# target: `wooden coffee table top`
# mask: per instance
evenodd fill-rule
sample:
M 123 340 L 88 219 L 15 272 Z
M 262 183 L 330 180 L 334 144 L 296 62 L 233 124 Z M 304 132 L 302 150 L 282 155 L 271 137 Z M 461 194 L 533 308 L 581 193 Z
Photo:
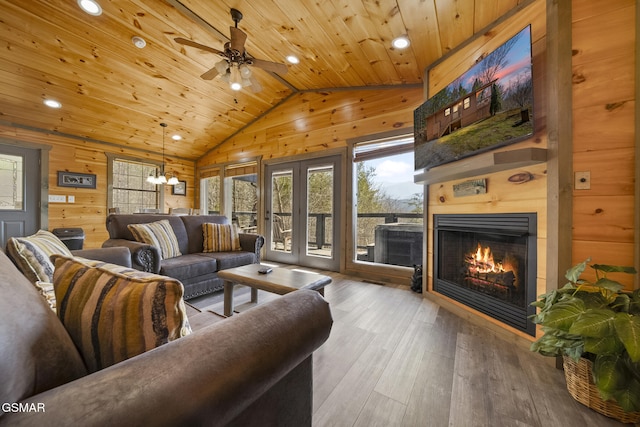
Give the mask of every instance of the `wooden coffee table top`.
M 250 286 L 254 288 L 282 295 L 300 289 L 307 289 L 316 290 L 321 289 L 332 281 L 331 277 L 315 273 L 292 270 L 275 267 L 269 274 L 261 274 L 257 272 L 263 266 L 259 264 L 250 264 L 243 266 L 219 271 L 218 276 L 225 280 L 239 284 Z

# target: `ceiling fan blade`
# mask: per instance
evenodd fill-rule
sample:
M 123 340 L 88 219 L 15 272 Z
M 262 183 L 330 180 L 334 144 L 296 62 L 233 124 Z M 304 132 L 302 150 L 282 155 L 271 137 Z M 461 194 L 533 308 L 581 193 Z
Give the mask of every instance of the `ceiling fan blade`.
M 211 80 L 217 76 L 219 74 L 216 68 L 214 67 L 202 74 L 200 77 L 205 80 Z
M 279 74 L 286 74 L 288 70 L 287 66 L 285 64 L 272 62 L 253 58 L 250 61 L 252 65 L 253 65 L 264 70 L 273 72 Z
M 216 54 L 220 55 L 224 57 L 224 52 L 218 50 L 202 44 L 186 39 L 179 37 L 174 39 L 177 43 L 193 47 Z
M 250 77 L 249 80 L 251 83 L 251 85 L 249 87 L 253 93 L 257 93 L 261 91 L 262 90 L 262 86 L 260 84 L 254 77 Z
M 231 26 L 230 29 L 230 39 L 231 37 L 230 45 L 230 49 L 239 52 L 240 54 L 244 53 L 244 46 L 247 36 L 243 31 L 235 27 Z

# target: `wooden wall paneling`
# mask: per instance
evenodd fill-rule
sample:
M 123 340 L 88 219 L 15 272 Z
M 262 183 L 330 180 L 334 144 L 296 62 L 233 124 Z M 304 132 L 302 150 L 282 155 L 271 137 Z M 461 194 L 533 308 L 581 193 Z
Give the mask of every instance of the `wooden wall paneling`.
M 634 100 L 623 100 L 619 102 L 600 103 L 583 107 L 575 110 L 574 121 L 574 136 L 576 143 L 574 149 L 575 155 L 582 151 L 586 152 L 614 150 L 621 148 L 633 148 L 635 143 L 635 121 L 634 116 L 636 108 Z
M 573 191 L 573 218 L 574 226 L 572 247 L 575 251 L 573 263 L 580 262 L 589 257 L 595 262 L 638 266 L 637 240 L 640 235 L 636 229 L 638 224 L 638 194 L 635 171 L 638 163 L 637 140 L 635 97 L 637 90 L 635 86 L 636 13 L 637 1 L 621 0 L 604 3 L 576 0 L 572 2 L 576 14 L 573 19 L 573 99 L 574 109 L 573 170 L 591 172 L 591 189 Z M 631 280 L 625 283 L 630 290 L 633 286 Z
M 609 148 L 605 141 L 601 141 L 600 146 L 607 146 L 607 149 L 590 150 L 574 152 L 573 161 L 575 171 L 589 171 L 591 176 L 591 182 L 590 189 L 586 190 L 574 190 L 573 194 L 575 199 L 584 197 L 603 196 L 617 196 L 622 195 L 633 196 L 635 187 L 634 176 L 635 164 L 634 160 L 635 150 L 631 145 L 624 148 Z
M 593 241 L 593 261 L 599 263 L 598 255 L 602 255 L 602 250 L 598 247 L 597 242 L 614 242 L 629 243 L 634 241 L 634 195 L 624 195 L 620 196 L 583 196 L 574 198 L 573 203 L 574 239 Z
M 346 147 L 346 139 L 365 135 L 379 133 L 403 127 L 410 127 L 413 123 L 413 111 L 422 101 L 422 89 L 418 87 L 392 89 L 342 91 L 300 94 L 293 97 L 264 116 L 254 124 L 197 161 L 199 167 L 250 157 L 262 156 L 266 159 L 287 157 L 305 153 L 311 153 L 329 149 Z
M 48 203 L 48 229 L 71 227 L 82 227 L 85 232 L 85 248 L 100 247 L 108 237 L 105 226 L 105 221 L 107 214 L 107 159 L 106 152 L 158 162 L 162 160 L 161 153 L 152 153 L 135 150 L 123 146 L 118 148 L 112 144 L 102 144 L 98 142 L 66 137 L 61 135 L 14 127 L 0 123 L 0 135 L 18 142 L 44 144 L 50 146 L 49 159 L 48 193 L 54 195 L 75 196 L 75 203 Z M 194 195 L 194 162 L 166 157 L 167 170 L 178 174 L 179 179 L 187 181 L 187 197 L 171 195 L 170 186 L 165 186 L 165 212 L 170 207 L 193 207 Z M 97 180 L 97 189 L 86 189 L 57 186 L 57 171 L 65 171 L 96 174 Z

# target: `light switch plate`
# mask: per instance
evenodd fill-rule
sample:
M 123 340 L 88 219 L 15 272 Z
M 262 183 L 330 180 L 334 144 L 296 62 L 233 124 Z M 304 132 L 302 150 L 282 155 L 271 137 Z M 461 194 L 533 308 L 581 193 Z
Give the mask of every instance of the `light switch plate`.
M 51 203 L 65 203 L 66 201 L 66 196 L 64 195 L 49 195 L 48 197 L 48 201 Z
M 588 171 L 584 171 L 580 172 L 575 172 L 575 176 L 574 187 L 577 190 L 585 190 L 590 189 L 590 183 L 591 185 L 590 176 L 590 172 Z
M 70 203 L 75 203 L 75 196 L 73 195 L 69 195 L 67 200 L 69 204 Z

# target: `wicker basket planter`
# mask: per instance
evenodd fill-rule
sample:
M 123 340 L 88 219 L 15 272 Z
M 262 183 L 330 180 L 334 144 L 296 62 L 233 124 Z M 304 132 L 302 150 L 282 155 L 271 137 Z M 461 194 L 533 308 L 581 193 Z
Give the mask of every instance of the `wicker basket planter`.
M 597 412 L 625 423 L 640 423 L 640 412 L 625 412 L 616 402 L 610 401 L 603 401 L 592 379 L 592 362 L 586 358 L 582 358 L 576 363 L 571 357 L 563 356 L 563 365 L 568 391 L 574 399 Z

